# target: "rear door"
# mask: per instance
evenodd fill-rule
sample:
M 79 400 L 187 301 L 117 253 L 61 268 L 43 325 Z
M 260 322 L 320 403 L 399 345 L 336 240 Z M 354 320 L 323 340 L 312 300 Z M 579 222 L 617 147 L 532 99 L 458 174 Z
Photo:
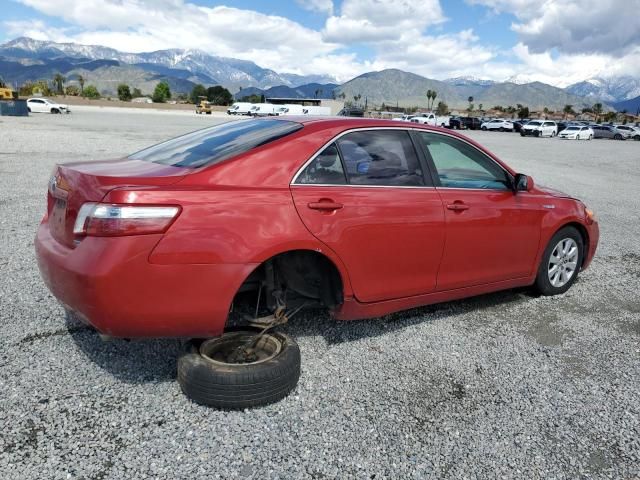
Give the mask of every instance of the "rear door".
M 416 132 L 434 172 L 434 182 L 444 204 L 446 224 L 446 241 L 437 281 L 437 290 L 441 291 L 525 277 L 532 273 L 538 248 L 542 218 L 549 211 L 542 208 L 535 196 L 527 192 L 518 192 L 517 196 L 510 188 L 508 173 L 495 161 L 472 145 L 454 137 L 433 132 Z
M 438 269 L 444 246 L 444 213 L 441 200 L 416 152 L 412 139 L 407 130 L 396 128 L 351 131 L 341 135 L 309 161 L 293 181 L 291 188 L 297 211 L 308 229 L 339 256 L 346 265 L 356 298 L 362 302 L 373 302 L 428 293 L 435 289 Z

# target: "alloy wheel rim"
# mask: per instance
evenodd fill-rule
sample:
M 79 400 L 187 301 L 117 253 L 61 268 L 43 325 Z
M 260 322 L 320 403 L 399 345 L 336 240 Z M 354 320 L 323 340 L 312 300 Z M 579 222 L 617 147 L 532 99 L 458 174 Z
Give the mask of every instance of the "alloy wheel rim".
M 563 287 L 572 279 L 576 272 L 578 265 L 578 246 L 575 240 L 571 238 L 566 238 L 559 241 L 554 248 L 551 253 L 548 264 L 548 277 L 551 285 L 557 288 Z

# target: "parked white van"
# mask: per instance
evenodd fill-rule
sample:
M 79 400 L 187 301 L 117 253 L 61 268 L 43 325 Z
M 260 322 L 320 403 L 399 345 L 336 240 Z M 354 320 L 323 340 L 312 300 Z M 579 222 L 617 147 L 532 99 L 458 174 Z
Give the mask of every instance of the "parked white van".
M 251 108 L 250 115 L 255 116 L 271 116 L 276 115 L 276 108 L 279 106 L 275 105 L 266 103 L 261 103 L 259 104 L 254 104 Z
M 306 108 L 301 105 L 293 104 L 287 104 L 276 107 L 275 115 L 304 115 L 304 108 Z
M 305 107 L 303 107 L 303 114 L 307 115 L 322 116 L 327 116 L 331 115 L 331 111 L 329 107 L 309 106 Z
M 227 114 L 232 115 L 245 115 L 249 114 L 249 112 L 253 104 L 249 102 L 236 102 L 231 105 L 227 110 Z

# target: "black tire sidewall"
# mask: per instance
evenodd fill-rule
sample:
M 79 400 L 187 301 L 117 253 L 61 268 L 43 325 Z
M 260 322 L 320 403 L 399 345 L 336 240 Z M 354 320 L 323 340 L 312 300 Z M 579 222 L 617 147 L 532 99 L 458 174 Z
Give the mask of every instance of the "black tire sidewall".
M 535 285 L 538 291 L 543 295 L 549 296 L 565 293 L 571 287 L 578 277 L 584 256 L 584 241 L 578 230 L 572 226 L 568 226 L 561 229 L 553 235 L 544 251 L 538 270 Z M 572 238 L 578 246 L 578 266 L 573 276 L 566 284 L 561 287 L 556 287 L 552 285 L 548 277 L 547 268 L 551 254 L 556 245 L 564 238 Z
M 273 358 L 261 363 L 244 365 L 218 365 L 202 357 L 199 352 L 199 347 L 203 340 L 190 340 L 185 346 L 185 352 L 178 360 L 178 381 L 183 392 L 192 400 L 197 403 L 222 409 L 242 409 L 266 405 L 284 398 L 297 384 L 300 374 L 301 355 L 298 345 L 292 338 L 281 333 L 269 333 L 281 342 L 282 350 Z M 249 328 L 233 328 L 225 332 L 253 330 Z

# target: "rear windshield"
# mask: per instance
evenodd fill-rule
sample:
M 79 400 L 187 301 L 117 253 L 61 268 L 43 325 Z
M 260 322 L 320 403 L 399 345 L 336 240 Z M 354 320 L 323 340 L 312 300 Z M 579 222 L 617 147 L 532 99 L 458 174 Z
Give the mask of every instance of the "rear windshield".
M 302 128 L 302 124 L 295 122 L 269 119 L 235 121 L 190 133 L 153 146 L 131 155 L 130 159 L 146 161 L 179 167 L 196 168 L 212 165 L 293 133 Z

